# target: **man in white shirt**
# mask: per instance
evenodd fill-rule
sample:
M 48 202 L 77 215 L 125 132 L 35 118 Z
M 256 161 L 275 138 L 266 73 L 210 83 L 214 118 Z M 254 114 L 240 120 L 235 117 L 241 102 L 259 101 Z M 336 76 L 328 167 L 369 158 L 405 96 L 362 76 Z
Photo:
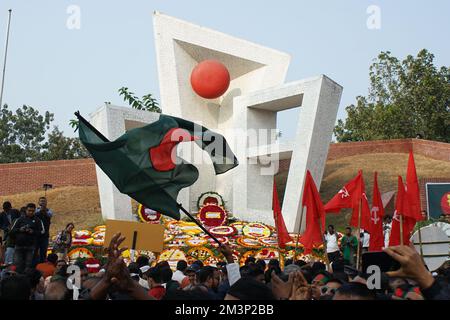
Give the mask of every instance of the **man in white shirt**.
M 179 260 L 177 264 L 177 270 L 173 273 L 172 278 L 172 280 L 179 282 L 181 285 L 181 283 L 186 276 L 184 273 L 187 267 L 187 262 L 183 260 Z
M 325 235 L 326 249 L 329 261 L 331 263 L 337 260 L 341 255 L 341 253 L 338 244 L 339 235 L 336 233 L 333 225 L 329 225 L 327 233 Z
M 366 230 L 362 229 L 361 228 L 362 233 L 361 231 L 360 239 L 362 247 L 362 253 L 365 253 L 369 251 L 370 241 L 370 235 Z
M 392 225 L 392 220 L 390 216 L 386 215 L 385 215 L 383 219 L 383 224 L 384 242 L 384 247 L 389 247 L 389 242 Z

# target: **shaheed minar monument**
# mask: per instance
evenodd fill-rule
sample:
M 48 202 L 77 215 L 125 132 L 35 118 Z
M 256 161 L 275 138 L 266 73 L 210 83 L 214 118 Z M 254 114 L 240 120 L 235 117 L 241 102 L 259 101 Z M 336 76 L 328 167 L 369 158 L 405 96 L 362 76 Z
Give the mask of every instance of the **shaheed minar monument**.
M 238 219 L 274 224 L 272 209 L 272 195 L 274 176 L 277 172 L 279 159 L 291 159 L 282 210 L 288 232 L 298 232 L 302 213 L 301 199 L 305 174 L 309 169 L 319 189 L 322 177 L 343 88 L 324 74 L 292 82 L 284 83 L 291 58 L 288 54 L 156 12 L 153 16 L 155 42 L 159 81 L 161 105 L 163 113 L 198 123 L 225 136 L 238 159 L 240 165 L 224 174 L 216 176 L 210 160 L 201 154 L 205 152 L 193 144 L 180 144 L 178 152 L 184 159 L 196 165 L 200 172 L 200 178 L 190 187 L 182 190 L 177 201 L 192 212 L 196 212 L 196 200 L 203 192 L 214 191 L 220 194 L 226 202 L 226 206 Z M 159 120 L 159 114 L 125 107 L 104 105 L 90 115 L 90 121 L 107 139 L 114 140 L 126 131 Z M 194 68 L 203 62 L 212 60 L 226 67 L 229 74 L 229 85 L 224 93 L 217 97 L 204 98 L 193 90 L 191 76 Z M 103 219 L 132 220 L 131 200 L 128 196 L 119 192 L 108 177 L 97 167 L 97 174 Z M 276 125 L 277 113 L 291 108 L 301 108 L 294 140 L 279 142 Z M 200 163 L 194 159 L 203 159 Z

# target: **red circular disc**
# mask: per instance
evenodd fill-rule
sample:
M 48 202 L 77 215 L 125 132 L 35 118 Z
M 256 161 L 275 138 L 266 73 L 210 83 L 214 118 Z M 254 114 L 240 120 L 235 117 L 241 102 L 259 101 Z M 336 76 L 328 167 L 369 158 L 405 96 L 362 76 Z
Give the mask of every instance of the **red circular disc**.
M 230 82 L 230 75 L 228 70 L 221 62 L 214 60 L 205 60 L 198 64 L 192 71 L 190 80 L 193 90 L 200 96 L 207 99 L 214 99 L 219 97 L 223 95 L 227 90 L 229 86 Z
M 450 215 L 450 192 L 448 192 L 444 194 L 441 199 L 441 208 L 445 215 Z

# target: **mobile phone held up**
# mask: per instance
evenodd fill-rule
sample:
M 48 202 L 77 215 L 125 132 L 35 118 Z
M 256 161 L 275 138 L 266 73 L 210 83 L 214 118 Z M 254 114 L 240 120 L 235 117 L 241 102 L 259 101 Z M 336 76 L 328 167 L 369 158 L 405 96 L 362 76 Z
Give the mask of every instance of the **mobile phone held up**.
M 394 259 L 385 252 L 383 251 L 378 251 L 374 252 L 368 252 L 362 254 L 362 267 L 363 272 L 367 272 L 367 268 L 370 266 L 375 265 L 379 267 L 381 272 L 385 272 L 398 270 L 400 268 L 400 264 Z

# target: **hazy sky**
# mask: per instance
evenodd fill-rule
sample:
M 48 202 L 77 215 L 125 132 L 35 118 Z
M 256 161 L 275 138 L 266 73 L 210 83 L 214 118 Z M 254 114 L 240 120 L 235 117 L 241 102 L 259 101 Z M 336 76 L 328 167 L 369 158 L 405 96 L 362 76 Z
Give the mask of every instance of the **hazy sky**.
M 68 123 L 76 109 L 84 114 L 91 113 L 105 101 L 124 106 L 117 92 L 120 87 L 127 86 L 139 95 L 152 93 L 159 98 L 152 20 L 154 10 L 288 53 L 293 56 L 286 81 L 292 81 L 324 73 L 344 87 L 338 118 L 345 117 L 345 106 L 354 102 L 357 95 L 366 95 L 368 86 L 368 67 L 379 52 L 389 50 L 396 56 L 402 58 L 408 54 L 415 54 L 424 47 L 435 53 L 437 65 L 450 65 L 450 1 L 444 0 L 423 1 L 401 0 L 370 1 L 362 0 L 298 1 L 229 0 L 225 1 L 165 0 L 38 0 L 0 0 L 0 54 L 2 66 L 8 8 L 13 9 L 10 44 L 3 102 L 14 108 L 26 104 L 55 113 L 55 123 L 69 135 L 74 135 Z M 65 24 L 69 16 L 66 9 L 71 5 L 78 5 L 81 11 L 81 29 L 69 30 Z M 367 7 L 377 5 L 381 11 L 381 29 L 372 30 L 367 27 Z M 285 116 L 280 119 L 281 129 L 289 136 L 295 125 L 295 118 Z

